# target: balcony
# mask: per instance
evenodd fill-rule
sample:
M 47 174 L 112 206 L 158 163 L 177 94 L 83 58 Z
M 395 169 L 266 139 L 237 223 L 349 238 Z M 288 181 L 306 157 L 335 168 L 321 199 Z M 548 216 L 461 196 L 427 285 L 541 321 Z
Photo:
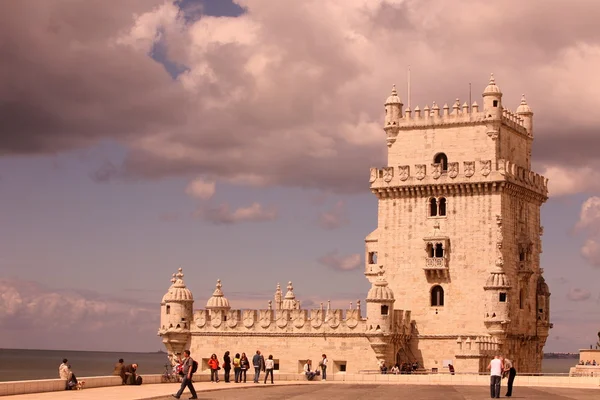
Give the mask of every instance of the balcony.
M 448 272 L 448 265 L 446 257 L 429 257 L 425 259 L 425 265 L 423 269 L 429 277 L 435 278 L 439 278 L 446 277 Z

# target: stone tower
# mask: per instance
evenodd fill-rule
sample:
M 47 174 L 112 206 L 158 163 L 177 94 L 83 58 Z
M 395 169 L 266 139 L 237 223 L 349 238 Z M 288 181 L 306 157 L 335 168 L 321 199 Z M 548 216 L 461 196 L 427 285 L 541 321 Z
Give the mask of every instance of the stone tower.
M 446 103 L 442 109 L 434 102 L 431 107 L 407 109 L 402 114 L 402 103 L 394 89 L 386 101 L 384 129 L 388 148 L 388 167 L 370 169 L 371 191 L 379 198 L 377 229 L 366 237 L 366 277 L 374 285 L 379 277 L 379 271 L 384 267 L 387 283 L 394 294 L 396 309 L 411 310 L 412 334 L 409 346 L 396 356 L 397 361 L 417 361 L 427 369 L 443 367 L 448 360 L 460 371 L 483 371 L 494 354 L 500 353 L 514 360 L 518 370 L 525 372 L 540 372 L 544 346 L 549 330 L 549 292 L 540 267 L 541 240 L 540 207 L 547 199 L 547 179 L 531 171 L 531 148 L 533 140 L 533 114 L 524 97 L 515 114 L 503 106 L 501 91 L 492 75 L 483 93 L 483 107 L 455 101 L 450 108 Z
M 186 286 L 183 280 L 184 275 L 180 267 L 177 274 L 173 274 L 172 283 L 161 302 L 161 325 L 157 335 L 162 336 L 163 343 L 167 350 L 170 359 L 172 363 L 175 355 L 181 354 L 189 345 L 191 335 L 190 331 L 193 318 L 193 297 L 191 292 Z

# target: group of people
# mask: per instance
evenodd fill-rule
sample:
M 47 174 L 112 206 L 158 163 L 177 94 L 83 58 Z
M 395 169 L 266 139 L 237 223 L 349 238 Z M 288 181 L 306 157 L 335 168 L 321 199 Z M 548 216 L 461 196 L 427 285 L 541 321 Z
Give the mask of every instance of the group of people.
M 304 372 L 308 380 L 314 380 L 314 377 L 320 375 L 322 376 L 321 380 L 326 382 L 327 370 L 328 360 L 326 354 L 322 354 L 322 358 L 319 362 L 318 367 L 319 369 L 312 370 L 312 360 L 308 359 L 304 366 Z
M 59 366 L 58 370 L 60 379 L 65 381 L 65 390 L 73 390 L 77 388 L 82 386 L 82 383 L 78 382 L 77 378 L 71 369 L 71 365 L 68 363 L 68 359 L 64 358 Z
M 513 383 L 516 375 L 516 370 L 511 360 L 507 359 L 500 355 L 496 355 L 494 359 L 491 360 L 487 368 L 490 372 L 490 384 L 491 398 L 500 398 L 501 380 L 504 377 L 508 377 L 506 398 L 512 396 Z
M 113 375 L 121 377 L 123 385 L 142 385 L 142 377 L 137 374 L 138 364 L 136 363 L 125 365 L 123 359 L 119 359 L 115 366 L 113 371 Z
M 585 361 L 581 360 L 580 361 L 578 365 L 596 366 L 598 365 L 596 361 L 596 360 L 591 361 L 589 360 Z
M 408 362 L 404 362 L 400 364 L 397 363 L 389 370 L 384 360 L 379 363 L 379 367 L 381 374 L 410 374 L 418 370 L 418 364 L 417 360 L 414 360 L 413 363 Z
M 230 351 L 225 351 L 221 364 L 216 354 L 212 354 L 208 361 L 208 365 L 211 373 L 211 382 L 215 383 L 219 382 L 219 370 L 223 369 L 225 375 L 223 375 L 225 383 L 231 383 L 231 371 L 233 368 L 234 374 L 234 383 L 246 383 L 247 377 L 247 372 L 251 366 L 254 368 L 254 383 L 259 383 L 261 371 L 265 373 L 264 381 L 265 385 L 270 375 L 272 385 L 274 383 L 273 378 L 273 372 L 275 364 L 272 354 L 266 360 L 259 350 L 257 350 L 251 362 L 245 353 L 236 353 L 232 359 Z

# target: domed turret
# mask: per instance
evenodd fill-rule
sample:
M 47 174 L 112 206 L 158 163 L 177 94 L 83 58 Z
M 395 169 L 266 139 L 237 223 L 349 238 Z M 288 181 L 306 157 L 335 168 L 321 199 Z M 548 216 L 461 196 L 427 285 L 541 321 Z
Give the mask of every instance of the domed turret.
M 182 268 L 179 268 L 177 274 L 173 274 L 173 278 L 171 280 L 172 284 L 168 290 L 168 292 L 163 296 L 162 303 L 170 301 L 193 301 L 193 296 L 190 290 L 188 289 L 183 281 L 183 277 Z
M 221 289 L 222 285 L 220 280 L 217 280 L 216 288 L 211 298 L 207 302 L 206 309 L 213 310 L 218 310 L 216 309 L 225 310 L 229 310 L 230 308 L 229 302 L 227 298 L 225 298 L 223 293 Z
M 509 316 L 509 293 L 511 285 L 506 275 L 501 267 L 497 266 L 490 274 L 486 281 L 484 288 L 485 292 L 485 311 L 484 322 L 488 330 L 491 335 L 503 335 L 506 331 L 507 325 L 510 321 Z
M 384 277 L 383 266 L 380 266 L 380 270 L 378 274 L 378 278 L 374 281 L 366 299 L 367 305 L 368 330 L 377 332 L 386 333 L 391 332 L 392 326 L 393 308 L 393 304 L 395 301 L 393 291 L 388 287 L 388 283 Z
M 293 288 L 291 280 L 288 284 L 287 288 L 287 292 L 282 303 L 282 309 L 287 310 L 298 309 L 299 307 L 298 302 L 295 298 L 295 296 L 293 292 Z
M 373 283 L 371 288 L 368 293 L 366 301 L 379 302 L 384 302 L 395 301 L 393 292 L 388 286 L 388 284 L 380 271 L 379 277 Z
M 516 111 L 516 112 L 523 120 L 523 124 L 527 130 L 528 134 L 533 137 L 533 113 L 529 105 L 528 106 L 524 93 L 523 95 L 520 104 Z
M 399 124 L 402 117 L 402 107 L 403 105 L 401 100 L 397 93 L 395 85 L 393 85 L 392 91 L 390 96 L 386 99 L 385 106 L 385 116 L 384 129 L 387 135 L 387 141 L 389 147 L 395 142 L 397 135 L 399 131 Z
M 492 72 L 488 86 L 484 90 L 483 95 L 483 109 L 486 118 L 501 119 L 503 110 L 501 101 L 502 97 L 502 93 L 500 89 L 496 84 L 495 79 Z
M 511 286 L 509 282 L 508 278 L 502 269 L 498 268 L 491 272 L 486 282 L 484 289 L 509 289 Z

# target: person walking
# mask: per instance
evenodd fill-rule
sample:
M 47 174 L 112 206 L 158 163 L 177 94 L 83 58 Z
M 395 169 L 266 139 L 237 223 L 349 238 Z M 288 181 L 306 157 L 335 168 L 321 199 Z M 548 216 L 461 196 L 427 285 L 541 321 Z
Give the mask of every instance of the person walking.
M 490 388 L 491 398 L 500 398 L 500 389 L 502 373 L 504 368 L 503 363 L 500 355 L 496 355 L 494 359 L 490 361 L 490 362 L 487 368 L 490 372 Z
M 188 387 L 192 396 L 190 399 L 198 399 L 197 394 L 194 387 L 192 382 L 192 378 L 193 374 L 197 368 L 197 362 L 191 358 L 191 354 L 189 350 L 184 351 L 183 369 L 183 373 L 184 373 L 181 386 L 178 392 L 172 395 L 173 398 L 179 399 L 186 387 Z
M 241 367 L 240 374 L 240 384 L 242 381 L 242 375 L 243 377 L 243 383 L 246 383 L 246 378 L 247 370 L 249 369 L 250 365 L 249 361 L 245 353 L 242 353 L 242 355 L 240 361 L 240 369 Z
M 326 375 L 328 360 L 326 356 L 326 354 L 322 354 L 322 359 L 319 364 L 320 368 L 321 366 L 322 376 L 322 381 L 326 381 Z
M 274 362 L 273 357 L 272 355 L 269 355 L 267 360 L 265 362 L 265 377 L 264 381 L 265 385 L 267 383 L 267 379 L 270 373 L 271 379 L 271 384 L 274 384 L 273 379 Z
M 225 383 L 230 383 L 230 377 L 231 363 L 230 352 L 226 351 L 223 357 L 223 361 L 224 379 Z
M 235 383 L 239 383 L 241 380 L 241 361 L 240 354 L 236 353 L 234 357 L 233 362 L 234 373 Z
M 510 397 L 512 396 L 512 392 L 514 380 L 516 376 L 516 370 L 511 360 L 505 358 L 504 363 L 504 372 L 509 375 L 508 376 L 507 389 L 506 397 Z
M 261 353 L 258 349 L 253 357 L 252 361 L 255 372 L 254 379 L 254 383 L 259 383 L 259 378 L 261 369 L 263 369 L 264 363 L 264 359 L 261 355 Z
M 211 382 L 219 383 L 218 374 L 218 370 L 220 369 L 218 360 L 216 354 L 212 354 L 211 357 L 208 362 L 208 365 L 210 369 L 211 373 Z

